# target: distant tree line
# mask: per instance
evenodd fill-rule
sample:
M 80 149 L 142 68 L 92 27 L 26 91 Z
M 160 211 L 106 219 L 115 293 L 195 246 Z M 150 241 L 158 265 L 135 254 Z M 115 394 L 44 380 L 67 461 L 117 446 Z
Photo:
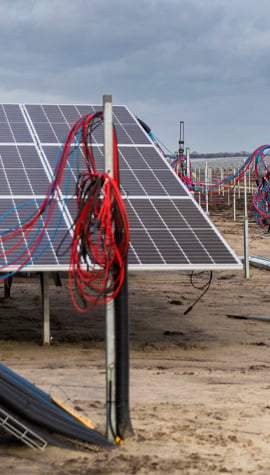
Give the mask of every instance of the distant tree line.
M 190 157 L 195 159 L 198 158 L 210 158 L 208 159 L 215 158 L 234 157 L 245 157 L 249 156 L 250 153 L 246 151 L 236 152 L 226 152 L 206 153 L 199 153 L 195 151 L 190 153 Z

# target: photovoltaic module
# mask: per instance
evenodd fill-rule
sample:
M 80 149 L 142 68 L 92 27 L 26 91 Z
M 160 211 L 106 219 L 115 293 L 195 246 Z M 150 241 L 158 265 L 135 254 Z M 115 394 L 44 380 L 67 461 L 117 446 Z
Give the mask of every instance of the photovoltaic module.
M 113 121 L 117 135 L 121 192 L 129 218 L 130 238 L 128 261 L 129 270 L 168 270 L 208 270 L 241 268 L 242 264 L 208 217 L 199 206 L 134 116 L 125 105 L 113 105 Z M 29 216 L 36 213 L 52 181 L 57 158 L 61 150 L 62 144 L 75 121 L 84 115 L 103 110 L 101 105 L 15 104 L 0 104 L 0 231 L 13 228 L 24 222 Z M 37 271 L 56 270 L 67 270 L 69 266 L 68 235 L 71 241 L 73 219 L 76 215 L 76 204 L 74 197 L 78 173 L 85 169 L 83 154 L 79 151 L 78 156 L 65 168 L 58 201 L 42 239 L 42 246 L 35 251 L 35 259 L 29 261 L 28 269 Z M 103 123 L 93 131 L 92 145 L 97 171 L 104 172 L 103 137 Z M 22 241 L 19 249 L 7 252 L 5 241 L 0 242 L 1 250 L 0 266 L 6 264 L 15 257 L 19 250 L 27 252 L 36 230 L 32 230 Z M 7 247 L 12 248 L 10 240 Z

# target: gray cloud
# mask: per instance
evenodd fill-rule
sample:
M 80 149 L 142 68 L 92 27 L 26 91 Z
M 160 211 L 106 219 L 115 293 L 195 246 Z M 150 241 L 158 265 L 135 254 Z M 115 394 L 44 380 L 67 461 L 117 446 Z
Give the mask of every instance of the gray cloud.
M 112 93 L 114 102 L 126 105 L 150 125 L 158 137 L 172 149 L 177 148 L 179 121 L 185 120 L 186 146 L 201 151 L 254 149 L 262 143 L 267 143 L 269 134 L 267 104 L 269 93 L 269 62 L 270 31 L 268 26 L 269 2 L 265 0 L 232 0 L 136 0 L 90 0 L 0 0 L 0 102 L 71 102 L 100 103 L 104 93 Z

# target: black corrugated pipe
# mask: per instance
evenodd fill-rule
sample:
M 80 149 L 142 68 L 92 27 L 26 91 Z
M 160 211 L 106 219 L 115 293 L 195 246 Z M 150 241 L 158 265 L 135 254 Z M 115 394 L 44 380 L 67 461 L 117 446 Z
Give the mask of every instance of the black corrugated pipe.
M 115 347 L 116 355 L 116 411 L 117 435 L 122 439 L 123 439 L 134 434 L 130 417 L 129 402 L 129 325 L 128 302 L 128 266 L 126 262 L 125 267 L 125 275 L 123 283 L 120 290 L 117 295 L 114 302 L 115 308 L 115 333 L 116 343 Z

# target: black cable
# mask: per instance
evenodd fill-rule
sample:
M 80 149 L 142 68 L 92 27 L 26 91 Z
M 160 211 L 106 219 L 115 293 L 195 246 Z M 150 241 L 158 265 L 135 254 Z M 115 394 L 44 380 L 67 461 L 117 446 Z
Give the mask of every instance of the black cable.
M 113 381 L 109 380 L 109 401 L 107 401 L 107 402 L 109 406 L 109 410 L 108 419 L 109 427 L 111 431 L 113 437 L 115 441 L 117 437 L 117 435 L 114 430 L 112 420 L 112 382 Z
M 205 294 L 208 290 L 211 284 L 213 274 L 211 270 L 210 272 L 208 282 L 202 286 L 196 286 L 193 281 L 194 270 L 190 275 L 190 281 L 193 287 L 200 290 L 204 290 L 203 291 L 200 296 L 196 299 L 194 303 L 187 308 L 184 313 L 184 315 L 186 315 L 192 310 L 195 305 Z

